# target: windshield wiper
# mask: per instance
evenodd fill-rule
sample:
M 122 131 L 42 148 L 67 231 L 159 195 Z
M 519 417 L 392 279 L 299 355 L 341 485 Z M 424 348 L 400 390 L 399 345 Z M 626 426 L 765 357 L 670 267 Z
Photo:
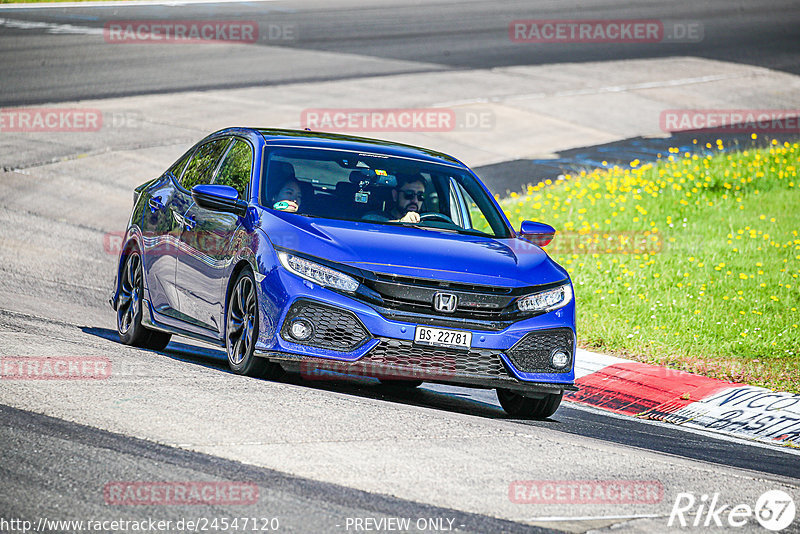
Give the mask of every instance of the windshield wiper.
M 450 233 L 459 233 L 459 231 L 454 229 L 445 228 L 433 226 L 425 226 L 417 224 L 411 223 L 399 223 L 404 226 L 408 226 L 425 230 L 430 230 L 443 232 Z
M 440 231 L 450 233 L 454 233 L 466 235 L 470 235 L 482 237 L 494 237 L 490 235 L 478 230 L 460 228 L 448 228 L 436 226 L 425 226 L 417 224 L 411 223 L 399 223 L 405 226 L 410 226 L 423 229 Z
M 460 234 L 470 235 L 484 237 L 495 237 L 483 232 L 478 230 L 466 229 L 460 229 L 456 231 Z

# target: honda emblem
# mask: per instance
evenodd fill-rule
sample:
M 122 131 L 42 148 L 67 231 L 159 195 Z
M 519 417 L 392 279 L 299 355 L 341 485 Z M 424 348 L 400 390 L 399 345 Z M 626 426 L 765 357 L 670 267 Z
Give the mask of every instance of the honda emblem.
M 455 312 L 457 307 L 457 295 L 450 293 L 437 292 L 434 296 L 433 302 L 435 310 L 440 312 L 449 313 Z

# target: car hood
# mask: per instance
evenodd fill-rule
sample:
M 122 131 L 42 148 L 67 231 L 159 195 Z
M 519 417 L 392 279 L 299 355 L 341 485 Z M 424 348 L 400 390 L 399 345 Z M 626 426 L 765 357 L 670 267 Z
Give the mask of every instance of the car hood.
M 552 283 L 568 278 L 566 271 L 548 257 L 543 250 L 527 241 L 517 238 L 499 239 L 372 223 L 310 218 L 294 214 L 266 212 L 262 218 L 262 227 L 274 245 L 332 261 L 375 272 L 475 284 L 517 287 Z

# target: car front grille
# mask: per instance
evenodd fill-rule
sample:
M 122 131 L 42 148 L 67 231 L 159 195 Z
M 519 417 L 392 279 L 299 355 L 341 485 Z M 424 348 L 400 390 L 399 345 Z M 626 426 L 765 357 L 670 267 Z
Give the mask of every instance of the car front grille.
M 346 352 L 352 351 L 359 347 L 371 337 L 369 333 L 358 318 L 352 312 L 305 300 L 299 300 L 292 305 L 288 312 L 281 331 L 281 335 L 285 340 L 314 347 Z M 289 326 L 293 320 L 302 317 L 314 325 L 314 334 L 309 340 L 298 341 L 289 334 Z
M 510 319 L 515 310 L 510 306 L 516 297 L 515 292 L 510 288 L 452 283 L 433 280 L 389 275 L 374 273 L 374 279 L 365 280 L 364 284 L 380 295 L 382 301 L 381 306 L 388 309 L 415 314 L 433 314 L 443 317 L 481 321 L 500 321 Z M 434 297 L 439 291 L 456 295 L 458 304 L 453 312 L 448 313 L 436 311 L 433 306 Z
M 377 368 L 394 369 L 398 371 L 419 369 L 423 370 L 424 374 L 437 376 L 441 380 L 445 380 L 462 377 L 496 379 L 512 379 L 499 356 L 499 351 L 474 348 L 466 351 L 436 347 L 414 345 L 411 341 L 388 338 L 379 338 L 381 342 L 360 360 L 363 364 Z
M 574 338 L 572 330 L 567 328 L 536 331 L 527 334 L 510 349 L 506 351 L 506 354 L 516 368 L 521 371 L 529 372 L 566 373 L 572 369 L 572 362 L 574 350 L 573 345 Z M 570 357 L 569 363 L 562 369 L 555 369 L 550 364 L 550 355 L 557 349 L 564 350 Z

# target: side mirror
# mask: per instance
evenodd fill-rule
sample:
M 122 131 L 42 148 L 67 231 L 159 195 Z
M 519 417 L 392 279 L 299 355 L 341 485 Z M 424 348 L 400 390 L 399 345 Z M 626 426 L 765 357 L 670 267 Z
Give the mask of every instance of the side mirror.
M 545 246 L 551 242 L 556 232 L 554 228 L 548 224 L 532 221 L 523 221 L 520 228 L 519 237 L 535 244 L 541 247 Z
M 241 216 L 244 216 L 247 212 L 248 203 L 238 198 L 238 192 L 233 187 L 224 185 L 197 185 L 193 187 L 191 192 L 193 200 L 200 206 L 210 210 L 230 213 Z

